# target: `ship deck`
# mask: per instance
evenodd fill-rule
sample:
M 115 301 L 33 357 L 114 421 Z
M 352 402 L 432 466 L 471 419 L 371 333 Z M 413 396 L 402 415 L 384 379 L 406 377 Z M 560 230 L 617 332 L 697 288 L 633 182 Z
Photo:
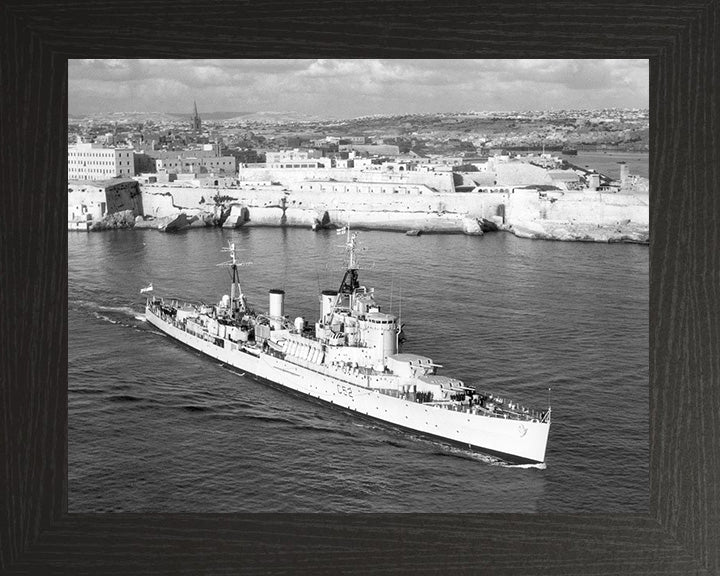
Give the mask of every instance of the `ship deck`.
M 509 409 L 503 403 L 497 404 L 492 408 L 488 408 L 478 402 L 472 404 L 468 401 L 452 400 L 426 401 L 421 393 L 405 392 L 391 389 L 366 387 L 354 382 L 350 382 L 354 385 L 369 390 L 378 392 L 386 396 L 419 403 L 432 407 L 479 416 L 514 420 L 521 421 L 544 422 L 549 423 L 549 412 L 542 412 L 522 407 L 517 411 Z M 202 339 L 210 343 L 215 343 L 219 340 L 232 342 L 240 348 L 248 348 L 259 350 L 252 343 L 238 342 L 224 338 L 220 339 L 207 333 L 200 333 L 188 330 L 184 321 L 177 321 L 167 310 L 190 306 L 196 309 L 194 305 L 172 300 L 170 305 L 165 304 L 162 299 L 154 300 L 148 305 L 162 321 L 197 338 Z M 297 365 L 307 369 L 307 366 L 294 362 L 292 358 L 287 358 L 283 353 L 268 346 L 263 353 Z M 359 374 L 370 375 L 381 374 L 371 368 L 365 367 L 357 367 Z M 497 402 L 498 400 L 490 395 L 480 394 L 486 401 Z

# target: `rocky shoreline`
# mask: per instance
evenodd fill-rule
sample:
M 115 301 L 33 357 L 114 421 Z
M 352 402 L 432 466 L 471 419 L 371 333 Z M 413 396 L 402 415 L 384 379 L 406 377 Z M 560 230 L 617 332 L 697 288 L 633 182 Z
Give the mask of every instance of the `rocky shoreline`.
M 533 222 L 505 227 L 503 229 L 512 233 L 517 237 L 533 239 L 584 242 L 613 243 L 631 243 L 649 245 L 649 228 L 628 222 L 617 225 L 602 225 L 580 224 L 564 222 Z
M 598 225 L 564 222 L 536 221 L 507 225 L 483 218 L 473 218 L 465 216 L 453 227 L 404 225 L 400 222 L 365 222 L 352 217 L 351 222 L 355 228 L 367 230 L 382 230 L 408 233 L 412 236 L 430 233 L 452 233 L 479 236 L 492 232 L 509 232 L 520 238 L 580 242 L 649 244 L 649 231 L 647 227 L 626 221 L 613 225 Z M 220 227 L 232 228 L 265 226 L 270 227 L 300 227 L 316 230 L 340 228 L 344 223 L 332 221 L 327 212 L 316 217 L 313 222 L 281 222 L 265 218 L 260 221 L 253 221 L 247 212 L 232 206 L 218 206 L 212 211 L 183 211 L 163 217 L 135 216 L 131 210 L 111 214 L 90 226 L 89 231 L 98 231 L 124 229 L 149 229 L 167 233 L 174 233 L 195 228 Z M 234 208 L 242 214 L 242 218 L 231 219 Z
M 169 233 L 195 228 L 215 227 L 232 228 L 263 226 L 274 227 L 296 227 L 316 230 L 338 228 L 350 222 L 357 229 L 423 233 L 449 233 L 479 236 L 489 232 L 506 231 L 523 238 L 560 241 L 649 243 L 649 194 L 636 192 L 615 193 L 596 190 L 544 190 L 521 188 L 445 193 L 423 188 L 413 189 L 387 187 L 375 192 L 356 183 L 329 183 L 302 182 L 291 188 L 272 183 L 233 182 L 227 187 L 205 187 L 193 184 L 142 184 L 132 202 L 117 204 L 112 213 L 100 219 L 96 202 L 91 216 L 88 210 L 73 210 L 88 217 L 86 221 L 69 220 L 69 230 L 154 229 Z M 76 202 L 80 204 L 91 204 L 87 198 L 79 197 Z

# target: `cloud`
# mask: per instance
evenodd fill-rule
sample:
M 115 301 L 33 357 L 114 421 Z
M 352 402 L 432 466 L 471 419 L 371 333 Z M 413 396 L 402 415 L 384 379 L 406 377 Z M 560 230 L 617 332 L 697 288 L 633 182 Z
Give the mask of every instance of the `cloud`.
M 328 116 L 352 116 L 377 113 L 393 114 L 491 109 L 636 107 L 647 107 L 649 74 L 647 60 L 532 59 L 528 60 L 340 59 L 294 60 L 290 59 L 250 60 L 106 60 L 69 60 L 69 91 L 71 112 L 115 110 L 176 111 L 189 109 L 194 98 L 200 108 L 209 111 L 290 110 Z

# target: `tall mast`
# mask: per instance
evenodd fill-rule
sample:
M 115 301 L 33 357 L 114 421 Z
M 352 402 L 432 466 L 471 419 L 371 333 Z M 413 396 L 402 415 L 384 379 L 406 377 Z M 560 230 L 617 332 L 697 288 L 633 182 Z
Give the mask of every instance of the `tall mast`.
M 232 275 L 230 295 L 231 301 L 231 308 L 233 316 L 246 311 L 246 301 L 241 289 L 239 281 L 238 267 L 244 265 L 250 264 L 250 262 L 245 263 L 241 263 L 237 261 L 234 243 L 229 243 L 228 247 L 220 249 L 230 254 L 230 261 L 218 264 L 220 266 L 230 266 L 232 271 Z
M 352 232 L 348 223 L 345 228 L 340 230 L 339 233 L 346 231 L 346 249 L 348 253 L 348 263 L 347 268 L 338 291 L 341 294 L 346 294 L 350 295 L 359 287 L 358 274 L 358 270 L 356 260 L 356 242 L 357 234 Z
M 232 278 L 231 287 L 231 301 L 234 302 L 240 290 L 238 279 L 237 264 L 236 258 L 235 247 L 234 243 L 231 243 L 229 249 L 230 247 L 231 259 Z
M 346 244 L 349 254 L 349 260 L 348 269 L 356 269 L 355 256 L 356 241 L 357 233 L 351 233 L 349 223 L 347 226 L 347 233 Z

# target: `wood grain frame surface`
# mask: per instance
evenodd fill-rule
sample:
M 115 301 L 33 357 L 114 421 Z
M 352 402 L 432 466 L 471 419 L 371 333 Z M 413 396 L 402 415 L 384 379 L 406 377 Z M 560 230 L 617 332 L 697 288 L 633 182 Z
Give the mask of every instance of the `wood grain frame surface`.
M 717 248 L 720 211 L 720 0 L 676 2 L 622 0 L 446 2 L 225 2 L 110 0 L 91 2 L 25 2 L 6 0 L 0 7 L 0 193 L 3 200 L 0 225 L 0 572 L 12 574 L 536 574 L 540 575 L 613 574 L 720 574 L 720 253 Z M 227 57 L 584 58 L 649 58 L 651 71 L 650 424 L 650 501 L 647 515 L 418 515 L 414 514 L 370 515 L 209 515 L 67 514 L 67 301 L 66 182 L 67 58 L 149 58 Z

